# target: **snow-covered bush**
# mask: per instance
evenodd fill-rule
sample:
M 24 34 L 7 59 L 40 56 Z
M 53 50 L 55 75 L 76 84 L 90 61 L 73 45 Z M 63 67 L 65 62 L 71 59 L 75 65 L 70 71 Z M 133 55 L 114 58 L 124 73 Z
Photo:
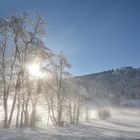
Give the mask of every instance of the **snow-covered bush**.
M 100 120 L 106 120 L 110 118 L 111 114 L 111 113 L 110 109 L 104 109 L 106 108 L 102 109 L 99 109 L 98 111 L 98 115 Z

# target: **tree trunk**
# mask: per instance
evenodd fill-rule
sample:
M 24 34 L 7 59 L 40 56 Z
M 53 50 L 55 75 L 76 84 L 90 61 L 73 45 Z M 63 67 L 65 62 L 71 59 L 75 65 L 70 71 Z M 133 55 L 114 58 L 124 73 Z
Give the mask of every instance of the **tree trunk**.
M 23 101 L 22 105 L 21 118 L 20 123 L 20 127 L 23 127 L 24 123 L 23 125 L 24 113 L 24 101 L 25 103 L 24 99 L 24 95 L 23 97 Z
M 36 99 L 32 106 L 32 111 L 30 121 L 30 126 L 31 128 L 35 128 L 36 120 L 36 109 L 37 101 Z
M 7 102 L 7 98 L 3 97 L 5 98 L 4 101 L 3 105 L 4 107 L 4 122 L 3 127 L 4 129 L 8 128 L 8 109 Z
M 18 93 L 17 90 L 18 89 L 16 89 L 13 102 L 12 106 L 11 111 L 8 122 L 8 128 L 10 128 L 12 119 L 13 117 L 15 107 L 17 94 Z
M 20 108 L 20 92 L 19 90 L 18 99 L 17 110 L 16 123 L 16 128 L 20 127 L 19 126 L 19 120 Z
M 76 123 L 79 123 L 79 119 L 80 111 L 79 102 L 77 106 L 76 119 Z

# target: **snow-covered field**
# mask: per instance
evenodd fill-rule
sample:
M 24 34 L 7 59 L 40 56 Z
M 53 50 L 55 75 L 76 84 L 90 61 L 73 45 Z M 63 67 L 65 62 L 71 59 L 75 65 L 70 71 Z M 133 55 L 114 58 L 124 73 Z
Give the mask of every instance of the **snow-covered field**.
M 113 115 L 112 116 L 109 120 L 105 121 L 101 121 L 97 119 L 92 120 L 92 122 L 88 123 L 84 123 L 74 126 L 74 125 L 62 127 L 55 127 L 51 126 L 46 128 L 47 129 L 38 129 L 34 130 L 28 129 L 17 129 L 19 130 L 13 129 L 3 130 L 2 128 L 0 131 L 0 140 L 129 140 L 138 139 L 140 140 L 140 111 L 136 111 L 139 109 L 126 110 L 122 109 L 121 111 L 121 109 L 117 111 L 112 111 Z

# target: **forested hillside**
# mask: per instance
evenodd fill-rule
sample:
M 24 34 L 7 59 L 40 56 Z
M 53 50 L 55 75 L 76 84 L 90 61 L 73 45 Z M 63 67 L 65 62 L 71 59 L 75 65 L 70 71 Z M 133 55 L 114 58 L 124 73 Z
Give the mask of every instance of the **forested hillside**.
M 122 98 L 125 99 L 140 99 L 140 68 L 124 67 L 122 67 L 122 68 L 114 70 L 106 71 L 99 73 L 87 75 L 76 77 L 77 82 L 81 85 L 86 89 L 88 96 L 89 94 L 89 98 L 88 100 L 94 101 L 94 104 L 98 104 L 99 105 L 103 103 L 107 103 L 108 104 L 112 103 L 114 104 L 118 104 L 120 103 Z

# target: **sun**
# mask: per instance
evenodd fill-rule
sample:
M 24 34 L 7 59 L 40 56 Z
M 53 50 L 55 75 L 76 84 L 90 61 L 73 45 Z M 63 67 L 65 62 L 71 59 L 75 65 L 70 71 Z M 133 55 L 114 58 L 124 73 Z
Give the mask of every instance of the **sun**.
M 31 63 L 27 65 L 27 69 L 29 76 L 30 79 L 38 79 L 51 78 L 52 77 L 51 73 L 44 70 L 43 64 L 42 64 L 38 62 L 39 63 L 35 62 L 33 63 Z
M 42 74 L 40 70 L 40 65 L 36 63 L 32 64 L 31 63 L 28 67 L 29 74 L 30 74 L 32 78 L 37 78 L 41 77 Z

